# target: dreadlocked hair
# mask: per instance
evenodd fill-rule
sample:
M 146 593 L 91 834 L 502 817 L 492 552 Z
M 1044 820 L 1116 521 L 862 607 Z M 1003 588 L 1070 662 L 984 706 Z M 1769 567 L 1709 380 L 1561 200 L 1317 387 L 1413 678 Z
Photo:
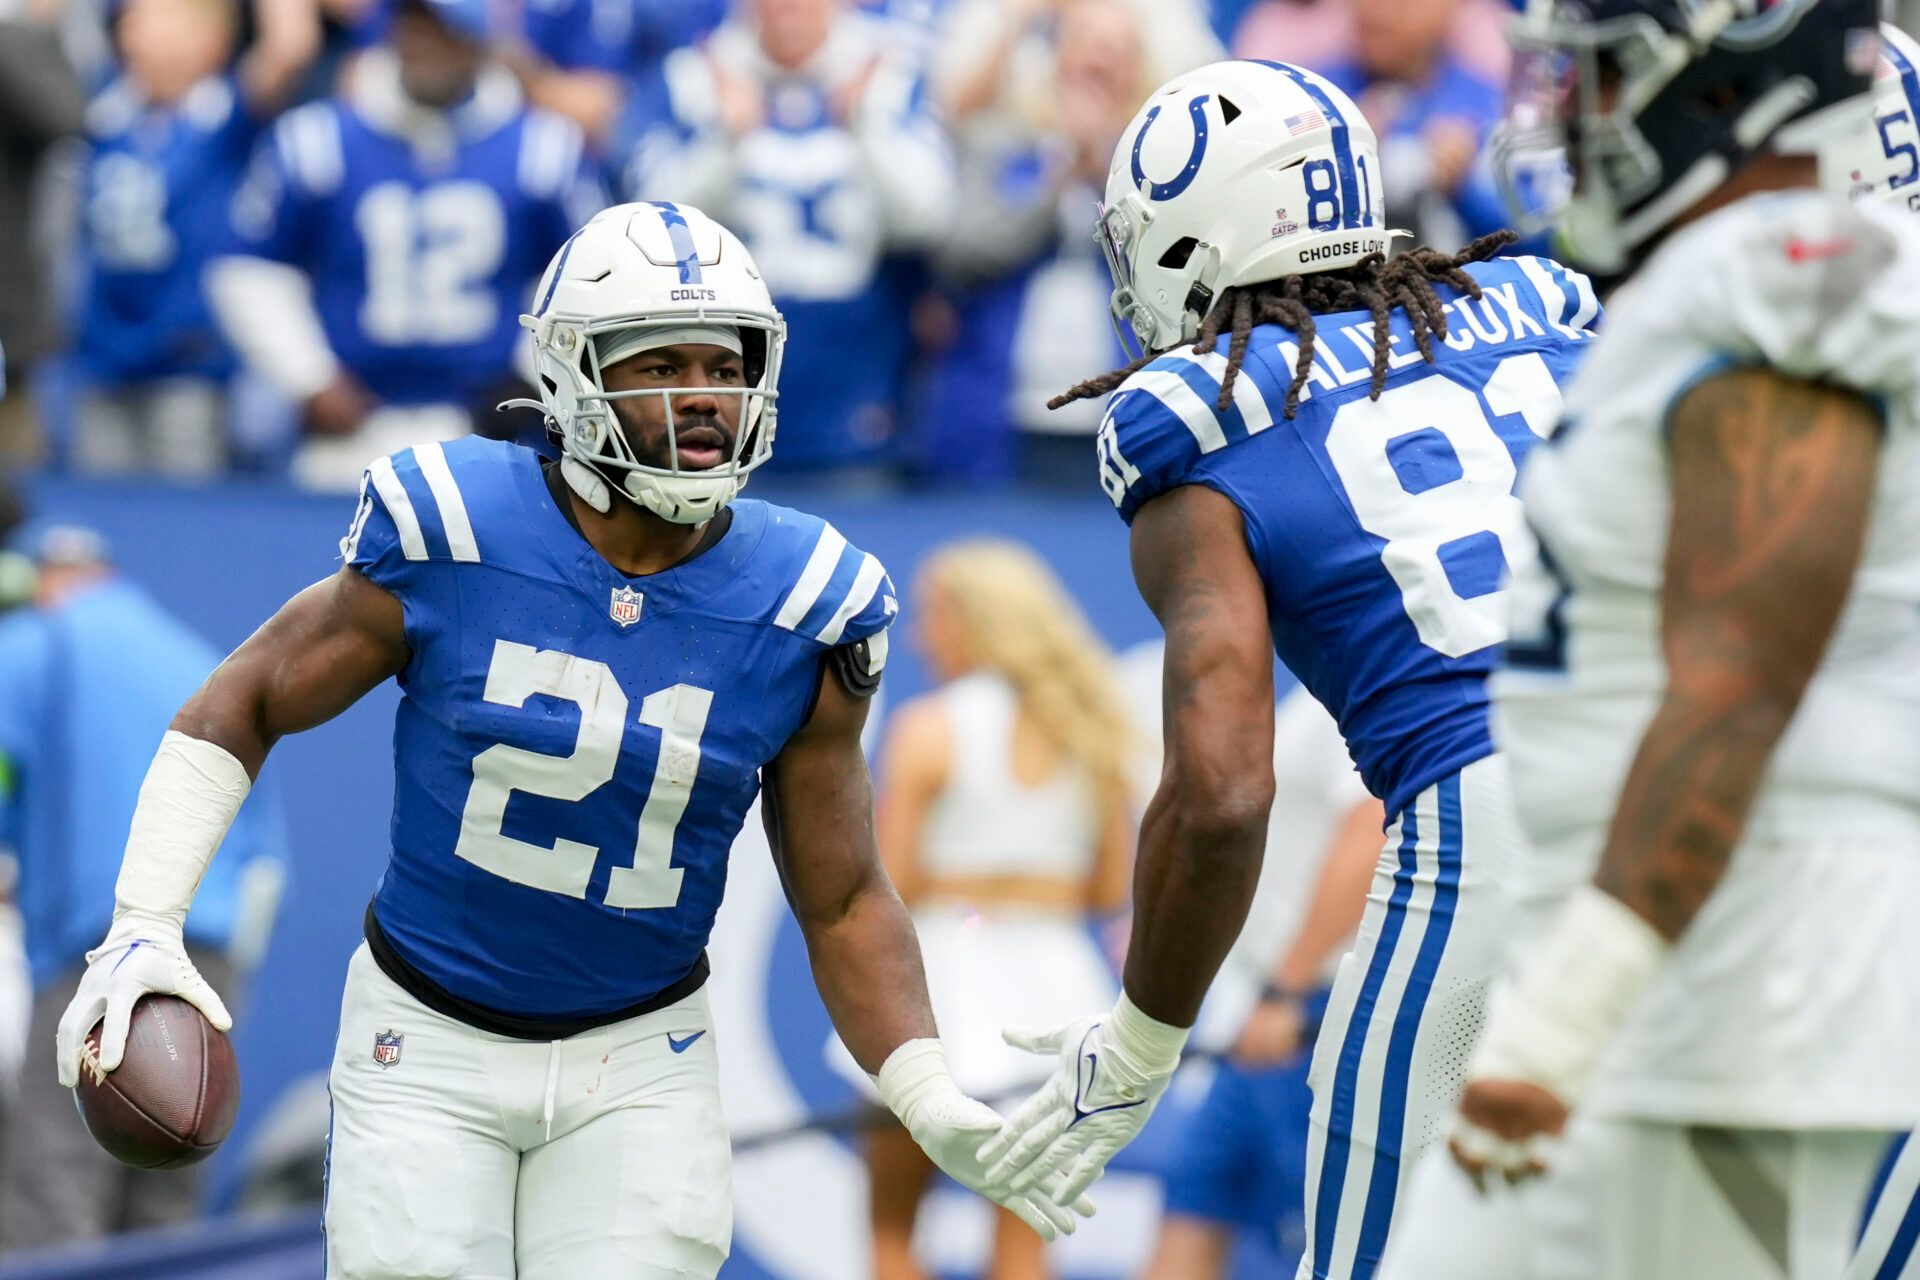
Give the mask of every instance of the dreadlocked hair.
M 1299 350 L 1283 413 L 1293 418 L 1312 370 L 1317 315 L 1364 309 L 1372 314 L 1374 331 L 1371 397 L 1377 400 L 1386 385 L 1391 351 L 1390 312 L 1397 306 L 1406 312 L 1416 347 L 1427 362 L 1434 361 L 1433 337 L 1449 335 L 1443 302 L 1433 286 L 1443 283 L 1475 301 L 1482 297 L 1481 287 L 1462 268 L 1489 258 L 1519 239 L 1513 231 L 1503 230 L 1480 237 L 1452 256 L 1424 246 L 1389 260 L 1378 252 L 1340 271 L 1291 276 L 1224 290 L 1202 321 L 1191 345 L 1197 353 L 1213 354 L 1223 333 L 1229 337 L 1228 362 L 1215 408 L 1227 412 L 1254 326 L 1267 323 L 1281 324 L 1298 336 Z M 1145 353 L 1122 368 L 1079 383 L 1047 403 L 1050 409 L 1108 394 L 1162 353 Z

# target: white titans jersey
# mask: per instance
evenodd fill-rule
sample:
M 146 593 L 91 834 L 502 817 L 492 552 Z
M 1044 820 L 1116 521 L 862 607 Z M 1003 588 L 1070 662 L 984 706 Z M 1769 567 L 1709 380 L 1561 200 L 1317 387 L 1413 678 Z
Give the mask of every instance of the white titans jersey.
M 1742 843 L 1725 878 L 1615 1040 L 1591 1101 L 1602 1112 L 1721 1124 L 1772 1127 L 1908 1127 L 1920 1114 L 1920 862 L 1920 220 L 1805 190 L 1747 198 L 1678 233 L 1610 303 L 1605 330 L 1570 389 L 1564 426 L 1531 458 L 1520 488 L 1540 551 L 1515 563 L 1513 647 L 1495 683 L 1496 733 L 1511 763 L 1521 817 L 1534 851 L 1521 888 L 1534 928 L 1568 888 L 1592 876 L 1631 759 L 1665 686 L 1658 607 L 1671 503 L 1665 435 L 1672 406 L 1698 382 L 1731 367 L 1758 365 L 1855 389 L 1883 408 L 1886 430 L 1864 560 L 1826 656 L 1774 758 Z

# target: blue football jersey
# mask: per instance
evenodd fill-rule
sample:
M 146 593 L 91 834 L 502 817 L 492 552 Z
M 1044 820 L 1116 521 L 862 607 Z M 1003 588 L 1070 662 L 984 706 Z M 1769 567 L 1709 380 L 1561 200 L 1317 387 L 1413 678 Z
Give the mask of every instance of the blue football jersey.
M 109 383 L 178 375 L 225 376 L 232 360 L 201 289 L 201 276 L 208 259 L 222 247 L 227 209 L 260 127 L 229 77 L 209 77 L 168 108 L 154 106 L 126 79 L 115 80 L 90 104 L 78 247 L 86 270 L 76 355 L 91 377 Z
M 687 975 L 705 947 L 725 885 L 728 856 L 767 765 L 811 712 L 828 649 L 864 639 L 881 655 L 897 597 L 880 564 L 815 517 L 755 501 L 735 502 L 731 527 L 701 555 L 669 571 L 630 580 L 601 559 L 556 505 L 536 455 L 515 445 L 471 439 L 416 447 L 370 467 L 344 559 L 402 601 L 411 659 L 399 678 L 391 860 L 372 907 L 389 944 L 418 971 L 458 998 L 516 1017 L 580 1018 L 635 1005 Z
M 258 153 L 233 206 L 234 251 L 296 265 L 312 278 L 316 309 L 333 352 L 378 398 L 391 404 L 466 403 L 508 373 L 520 315 L 534 282 L 567 236 L 607 203 L 602 185 L 576 126 L 544 111 L 524 109 L 516 96 L 493 104 L 477 101 L 455 111 L 441 150 L 388 129 L 347 98 L 311 104 L 285 115 Z
M 1506 540 L 1522 529 L 1515 479 L 1527 451 L 1558 421 L 1562 386 L 1579 362 L 1602 312 L 1587 278 L 1546 259 L 1518 256 L 1466 267 L 1484 293 L 1477 301 L 1439 285 L 1450 329 L 1429 365 L 1416 350 L 1405 312 L 1392 312 L 1390 374 L 1380 399 L 1370 399 L 1375 330 L 1367 311 L 1317 316 L 1312 371 L 1293 420 L 1283 414 L 1300 348 L 1293 332 L 1273 324 L 1255 327 L 1228 413 L 1216 411 L 1227 346 L 1208 356 L 1184 348 L 1158 358 L 1130 378 L 1110 401 L 1099 439 L 1100 481 L 1129 523 L 1144 503 L 1178 485 L 1206 485 L 1232 500 L 1244 516 L 1248 546 L 1263 579 L 1278 656 L 1337 719 L 1365 781 L 1395 815 L 1425 787 L 1492 752 L 1484 681 L 1506 632 Z

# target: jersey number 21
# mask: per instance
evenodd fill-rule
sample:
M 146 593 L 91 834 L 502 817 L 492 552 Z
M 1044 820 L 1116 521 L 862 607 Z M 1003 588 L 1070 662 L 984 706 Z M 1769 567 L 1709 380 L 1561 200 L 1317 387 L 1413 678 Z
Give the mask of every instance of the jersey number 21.
M 630 703 L 610 668 L 603 663 L 499 639 L 495 645 L 483 694 L 485 701 L 516 708 L 538 694 L 575 703 L 582 715 L 572 753 L 558 757 L 499 743 L 481 752 L 473 761 L 473 782 L 464 808 L 455 854 L 461 858 L 512 882 L 584 899 L 600 852 L 597 847 L 558 837 L 549 848 L 509 836 L 501 829 L 512 791 L 578 802 L 611 780 L 618 765 Z M 604 898 L 606 906 L 625 909 L 663 909 L 677 904 L 685 871 L 670 864 L 675 836 L 701 764 L 701 742 L 713 699 L 712 691 L 680 683 L 647 696 L 641 704 L 638 723 L 659 730 L 661 741 L 655 773 L 640 814 L 631 864 L 612 869 Z

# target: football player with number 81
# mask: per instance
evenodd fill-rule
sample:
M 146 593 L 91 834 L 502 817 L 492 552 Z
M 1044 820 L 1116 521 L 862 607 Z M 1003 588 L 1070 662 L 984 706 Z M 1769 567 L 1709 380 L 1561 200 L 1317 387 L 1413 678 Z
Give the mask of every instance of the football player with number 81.
M 761 782 L 770 839 L 835 1029 L 932 1161 L 1051 1237 L 1075 1221 L 1045 1190 L 990 1187 L 975 1152 L 1000 1118 L 954 1086 L 932 1019 L 913 929 L 878 860 L 860 731 L 884 665 L 896 596 L 880 564 L 816 517 L 735 496 L 772 449 L 784 323 L 740 240 L 695 209 L 641 202 L 601 211 L 558 250 L 527 317 L 560 462 L 482 438 L 418 446 L 370 466 L 337 573 L 299 594 L 224 663 L 174 720 L 144 783 L 116 889 L 116 917 L 59 1029 L 59 1073 L 75 1083 L 89 1027 L 105 1016 L 98 1069 L 120 1064 L 131 1006 L 146 992 L 178 992 L 223 1028 L 231 1019 L 181 949 L 181 923 L 201 876 L 274 741 L 328 720 L 391 676 L 400 683 L 392 859 L 366 915 L 366 942 L 350 960 L 330 1085 L 333 1108 L 326 1224 L 329 1280 L 615 1276 L 669 1280 L 715 1276 L 730 1247 L 729 1140 L 719 1108 L 716 1041 L 702 984 L 729 851 Z
M 1504 875 L 1518 843 L 1505 768 L 1489 736 L 1485 681 L 1506 630 L 1504 579 L 1521 512 L 1513 491 L 1520 461 L 1559 415 L 1561 386 L 1583 354 L 1601 310 L 1585 277 L 1539 257 L 1495 257 L 1512 237 L 1492 235 L 1451 256 L 1423 247 L 1391 259 L 1376 138 L 1352 102 L 1322 77 L 1286 64 L 1244 61 L 1205 66 L 1160 88 L 1121 137 L 1097 233 L 1113 269 L 1115 323 L 1141 351 L 1129 367 L 1075 386 L 1061 402 L 1113 392 L 1098 442 L 1100 481 L 1128 524 L 1138 586 L 1165 627 L 1165 773 L 1141 830 L 1124 995 L 1113 1012 L 1008 1039 L 1057 1058 L 1056 1074 L 982 1154 L 1018 1187 L 1064 1170 L 1083 1188 L 1141 1127 L 1173 1070 L 1205 989 L 1239 931 L 1257 878 L 1270 798 L 1274 654 L 1336 717 L 1368 787 L 1385 802 L 1390 823 L 1356 948 L 1342 963 L 1315 1054 L 1304 1276 L 1361 1280 L 1377 1267 L 1404 1175 L 1452 1106 L 1504 939 Z

